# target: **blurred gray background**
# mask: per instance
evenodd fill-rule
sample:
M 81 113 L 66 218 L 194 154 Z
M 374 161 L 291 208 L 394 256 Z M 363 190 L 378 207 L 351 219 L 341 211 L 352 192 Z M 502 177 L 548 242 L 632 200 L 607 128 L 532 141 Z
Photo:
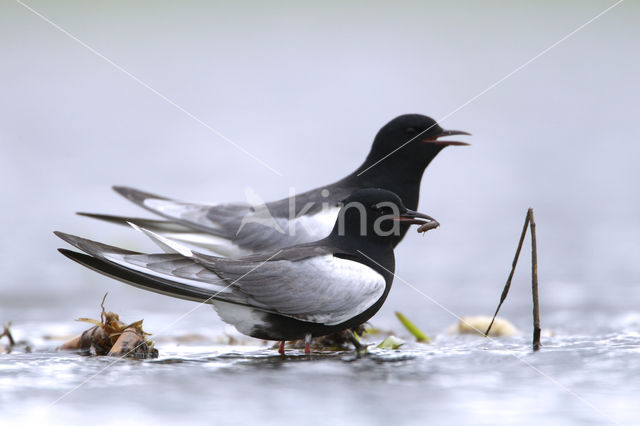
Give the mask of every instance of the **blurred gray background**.
M 268 200 L 287 196 L 291 186 L 299 192 L 343 177 L 362 162 L 379 127 L 402 113 L 421 113 L 440 119 L 614 3 L 609 1 L 555 2 L 352 2 L 299 3 L 139 2 L 28 1 L 31 7 L 282 173 L 280 177 L 13 0 L 0 2 L 0 163 L 2 236 L 0 240 L 0 321 L 69 321 L 78 316 L 95 316 L 101 296 L 109 290 L 108 307 L 133 320 L 144 316 L 151 332 L 192 308 L 193 304 L 131 288 L 73 264 L 55 251 L 66 245 L 51 233 L 60 230 L 137 250 L 151 250 L 154 246 L 133 231 L 73 215 L 77 211 L 147 215 L 109 189 L 112 184 L 123 184 L 188 201 L 217 202 L 243 200 L 246 187 Z M 426 171 L 419 208 L 439 219 L 443 227 L 423 237 L 411 231 L 396 251 L 398 275 L 458 314 L 492 314 L 508 271 L 527 207 L 534 207 L 538 226 L 539 264 L 543 325 L 578 329 L 592 316 L 638 311 L 640 273 L 640 194 L 638 101 L 640 97 L 639 2 L 626 1 L 442 122 L 442 127 L 470 131 L 472 147 L 446 148 Z M 392 311 L 402 311 L 432 333 L 445 327 L 455 319 L 398 280 L 386 304 L 372 323 L 397 328 Z M 529 263 L 526 247 L 504 314 L 526 330 L 530 321 Z M 199 309 L 181 322 L 183 328 L 196 323 L 216 331 L 223 324 L 210 309 Z

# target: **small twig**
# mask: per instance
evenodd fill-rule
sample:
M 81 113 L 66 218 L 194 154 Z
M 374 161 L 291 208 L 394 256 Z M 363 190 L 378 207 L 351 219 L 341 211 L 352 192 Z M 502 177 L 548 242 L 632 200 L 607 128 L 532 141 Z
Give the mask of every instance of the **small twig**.
M 541 332 L 539 308 L 538 289 L 537 257 L 537 247 L 535 227 L 536 227 L 532 208 L 529 208 L 528 212 L 528 216 L 530 220 L 530 225 L 532 249 L 532 287 L 533 309 L 533 319 L 534 323 L 533 338 L 533 350 L 536 351 L 540 349 L 540 336 Z
M 506 282 L 497 308 L 490 323 L 485 332 L 484 336 L 487 337 L 489 333 L 497 315 L 502 305 L 506 298 L 509 291 L 519 257 L 529 223 L 530 219 L 529 212 L 527 212 L 524 225 L 513 261 L 511 270 Z
M 0 338 L 4 337 L 5 336 L 8 338 L 10 346 L 11 347 L 15 346 L 15 341 L 10 331 L 11 321 L 4 326 L 3 334 L 0 334 Z
M 108 292 L 106 292 L 101 302 L 101 320 L 102 324 L 105 324 L 106 322 L 106 315 L 105 317 L 106 312 L 104 306 L 105 301 L 108 295 Z

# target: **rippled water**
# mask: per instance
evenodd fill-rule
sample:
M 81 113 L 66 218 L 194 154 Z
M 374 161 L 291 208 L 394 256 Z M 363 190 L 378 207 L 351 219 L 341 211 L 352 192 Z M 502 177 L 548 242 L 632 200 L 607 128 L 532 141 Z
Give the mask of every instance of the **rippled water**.
M 604 10 L 612 2 L 506 2 L 324 3 L 298 5 L 198 2 L 54 2 L 28 0 L 29 5 L 282 174 L 276 174 L 14 1 L 0 2 L 0 224 L 0 323 L 11 321 L 17 339 L 27 340 L 35 351 L 0 355 L 0 424 L 24 422 L 122 424 L 131 423 L 310 424 L 571 424 L 638 423 L 640 392 L 640 190 L 640 129 L 638 125 L 640 2 L 625 1 L 491 89 L 485 89 Z M 268 200 L 287 196 L 291 187 L 299 192 L 341 178 L 362 162 L 374 133 L 392 117 L 413 111 L 445 120 L 443 127 L 472 132 L 471 147 L 446 149 L 426 170 L 419 209 L 436 217 L 443 226 L 423 237 L 411 232 L 396 250 L 398 276 L 388 300 L 371 323 L 405 337 L 392 312 L 399 309 L 435 339 L 431 345 L 410 344 L 397 351 L 376 351 L 356 360 L 351 353 L 305 356 L 293 350 L 284 360 L 255 340 L 237 346 L 223 346 L 226 328 L 208 308 L 189 313 L 195 305 L 134 289 L 84 269 L 59 255 L 55 249 L 65 245 L 50 232 L 60 230 L 136 250 L 158 249 L 132 231 L 74 216 L 76 210 L 142 216 L 146 214 L 109 190 L 110 185 L 123 184 L 189 201 L 243 201 L 246 187 Z M 526 248 L 502 314 L 524 332 L 520 337 L 491 340 L 442 334 L 458 315 L 492 314 L 500 295 L 526 211 L 535 208 L 538 233 L 540 292 L 544 348 L 535 354 L 530 351 L 531 306 Z M 160 351 L 160 360 L 114 362 L 112 358 L 91 358 L 52 351 L 58 342 L 43 339 L 47 335 L 74 335 L 86 327 L 73 319 L 97 316 L 99 301 L 108 290 L 107 307 L 127 322 L 143 318 Z M 204 340 L 178 345 L 179 337 L 197 332 Z
M 531 352 L 529 336 L 486 339 L 480 337 L 441 334 L 430 344 L 407 343 L 398 350 L 370 349 L 367 354 L 357 357 L 354 352 L 316 352 L 307 357 L 301 350 L 289 349 L 285 357 L 280 357 L 274 349 L 253 344 L 231 346 L 207 343 L 178 344 L 170 340 L 158 343 L 160 359 L 143 361 L 119 360 L 109 357 L 90 357 L 52 351 L 53 343 L 40 341 L 31 353 L 18 353 L 0 356 L 0 399 L 3 421 L 44 421 L 55 424 L 96 421 L 102 424 L 124 424 L 153 419 L 154 424 L 185 422 L 200 424 L 278 424 L 303 422 L 307 424 L 417 424 L 449 422 L 468 424 L 575 424 L 636 423 L 640 410 L 637 403 L 640 392 L 640 334 L 637 330 L 640 318 L 627 316 L 619 319 L 628 323 L 628 330 L 595 335 L 557 332 L 543 338 L 544 348 L 536 353 Z

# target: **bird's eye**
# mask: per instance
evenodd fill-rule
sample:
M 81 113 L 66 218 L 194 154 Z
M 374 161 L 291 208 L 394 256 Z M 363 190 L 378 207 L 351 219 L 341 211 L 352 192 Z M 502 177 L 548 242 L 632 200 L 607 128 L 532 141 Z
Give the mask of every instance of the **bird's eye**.
M 389 206 L 382 206 L 377 208 L 378 214 L 381 216 L 391 215 L 394 213 L 392 208 Z
M 406 129 L 406 133 L 409 134 L 411 134 L 415 132 L 415 128 L 411 127 L 410 127 Z

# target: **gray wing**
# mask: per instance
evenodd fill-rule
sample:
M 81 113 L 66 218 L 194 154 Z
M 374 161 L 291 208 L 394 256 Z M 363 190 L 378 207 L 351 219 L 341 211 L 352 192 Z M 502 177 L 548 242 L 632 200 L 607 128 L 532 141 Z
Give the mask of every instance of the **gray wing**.
M 195 254 L 200 261 L 215 269 L 217 274 L 227 281 L 235 282 L 234 292 L 245 297 L 251 305 L 274 311 L 280 314 L 301 320 L 329 325 L 339 324 L 364 312 L 383 296 L 386 285 L 384 277 L 369 267 L 358 262 L 325 254 L 293 260 L 274 257 L 271 261 L 263 262 L 248 260 L 223 260 L 209 263 L 206 259 Z M 305 252 L 318 254 L 324 251 L 322 247 L 307 247 Z
M 177 241 L 185 242 L 224 255 L 239 257 L 255 252 L 278 249 L 321 239 L 329 234 L 335 222 L 338 211 L 337 202 L 349 195 L 349 190 L 337 189 L 327 197 L 323 197 L 321 189 L 314 190 L 295 196 L 295 214 L 290 215 L 289 198 L 260 205 L 251 205 L 247 203 L 234 203 L 211 205 L 183 202 L 126 187 L 113 187 L 117 192 L 138 205 L 175 223 L 199 232 L 173 232 L 169 233 L 164 231 L 162 224 L 148 223 L 143 226 Z M 110 218 L 92 215 L 105 220 Z
M 165 197 L 123 186 L 113 186 L 115 191 L 136 204 L 154 213 L 171 220 L 198 230 L 230 239 L 239 227 L 243 217 L 251 213 L 253 207 L 247 203 L 234 203 L 214 205 L 191 203 L 174 200 Z

